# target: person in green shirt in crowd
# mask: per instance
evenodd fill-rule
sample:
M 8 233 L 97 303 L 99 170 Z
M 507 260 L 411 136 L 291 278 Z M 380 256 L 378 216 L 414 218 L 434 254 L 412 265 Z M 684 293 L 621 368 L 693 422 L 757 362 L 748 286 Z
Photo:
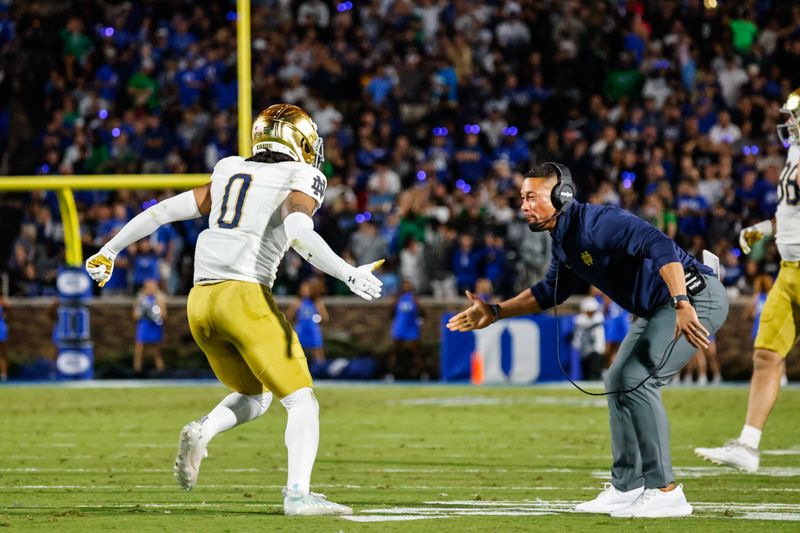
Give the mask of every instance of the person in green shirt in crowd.
M 90 38 L 83 33 L 83 23 L 81 19 L 77 17 L 71 17 L 68 21 L 65 27 L 59 34 L 63 44 L 63 54 L 65 62 L 65 72 L 68 80 L 73 80 L 75 76 L 74 74 L 75 62 L 82 66 L 85 62 L 87 57 L 93 48 L 93 44 Z
M 609 73 L 605 80 L 603 90 L 605 95 L 615 103 L 625 96 L 631 99 L 636 98 L 640 96 L 644 78 L 641 72 L 633 65 L 631 55 L 625 52 L 620 55 L 620 66 Z
M 142 62 L 141 69 L 133 75 L 128 82 L 127 87 L 127 91 L 136 107 L 147 106 L 151 112 L 158 108 L 158 84 L 152 76 L 154 66 L 152 60 L 147 59 Z
M 677 217 L 674 211 L 668 207 L 662 198 L 656 193 L 652 193 L 646 197 L 642 210 L 645 219 L 668 236 L 674 239 L 677 232 Z
M 735 19 L 731 20 L 730 25 L 732 36 L 732 43 L 737 52 L 744 54 L 750 54 L 752 50 L 752 45 L 755 40 L 758 33 L 758 28 L 754 21 L 754 17 L 751 10 L 743 10 L 740 17 Z

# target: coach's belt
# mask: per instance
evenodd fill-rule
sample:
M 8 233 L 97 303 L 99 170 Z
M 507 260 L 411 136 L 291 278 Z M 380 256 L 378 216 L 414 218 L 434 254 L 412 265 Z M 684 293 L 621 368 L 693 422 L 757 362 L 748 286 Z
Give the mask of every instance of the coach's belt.
M 780 264 L 783 267 L 785 267 L 800 268 L 800 261 L 781 261 Z

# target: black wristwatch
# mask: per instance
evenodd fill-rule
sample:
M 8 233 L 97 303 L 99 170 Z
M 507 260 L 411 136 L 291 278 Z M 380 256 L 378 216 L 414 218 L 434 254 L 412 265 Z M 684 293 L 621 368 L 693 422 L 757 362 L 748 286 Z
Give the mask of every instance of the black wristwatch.
M 494 320 L 494 322 L 496 322 L 500 319 L 499 314 L 499 305 L 497 304 L 489 304 L 489 307 L 493 314 Z
M 679 309 L 679 305 L 681 301 L 686 301 L 691 303 L 691 301 L 688 296 L 684 294 L 680 294 L 680 295 L 673 296 L 671 299 L 671 304 L 674 309 Z

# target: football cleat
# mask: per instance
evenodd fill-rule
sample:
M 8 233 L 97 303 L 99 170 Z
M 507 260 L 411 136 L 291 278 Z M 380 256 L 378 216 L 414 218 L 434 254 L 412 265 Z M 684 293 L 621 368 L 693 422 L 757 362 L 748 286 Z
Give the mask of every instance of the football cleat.
M 579 504 L 574 509 L 579 512 L 590 513 L 608 514 L 613 511 L 630 505 L 642 494 L 644 487 L 639 488 L 624 492 L 617 489 L 610 483 L 605 483 L 603 491 L 593 500 Z
M 716 464 L 732 466 L 749 473 L 756 472 L 759 466 L 759 454 L 758 450 L 746 445 L 738 440 L 731 440 L 726 443 L 724 447 L 712 448 L 695 448 L 695 454 Z
M 200 465 L 203 459 L 208 455 L 206 447 L 202 437 L 202 432 L 201 423 L 194 421 L 184 426 L 180 434 L 178 452 L 175 460 L 174 471 L 175 477 L 179 486 L 185 490 L 189 491 L 195 486 L 199 473 Z
M 353 513 L 352 508 L 339 504 L 330 501 L 322 494 L 310 492 L 306 494 L 300 491 L 295 491 L 285 487 L 282 491 L 284 498 L 284 514 L 287 516 L 304 516 L 327 515 L 350 515 Z

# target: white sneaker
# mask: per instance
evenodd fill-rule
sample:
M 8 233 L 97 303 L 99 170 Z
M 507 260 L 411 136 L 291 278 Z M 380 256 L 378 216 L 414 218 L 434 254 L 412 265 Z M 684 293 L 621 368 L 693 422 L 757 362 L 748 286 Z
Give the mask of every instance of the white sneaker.
M 208 454 L 205 443 L 203 441 L 201 423 L 194 421 L 184 426 L 180 434 L 178 451 L 175 462 L 174 471 L 175 477 L 179 486 L 185 490 L 189 491 L 195 486 L 198 476 L 201 462 Z
M 301 515 L 305 516 L 316 515 L 352 515 L 352 510 L 350 507 L 332 502 L 326 499 L 325 495 L 311 492 L 307 494 L 298 491 L 291 490 L 285 487 L 282 492 L 284 499 L 284 514 L 288 516 L 294 516 Z
M 750 473 L 757 471 L 759 466 L 759 454 L 758 450 L 744 444 L 738 440 L 731 440 L 726 443 L 724 447 L 712 448 L 695 448 L 695 454 L 716 464 L 728 465 Z
M 611 512 L 610 517 L 630 517 L 659 518 L 691 516 L 693 509 L 688 503 L 682 489 L 682 485 L 678 485 L 675 489 L 666 493 L 657 488 L 644 490 L 635 502 L 626 507 Z
M 629 505 L 635 501 L 643 491 L 644 487 L 637 488 L 630 491 L 624 492 L 617 489 L 610 483 L 604 483 L 604 490 L 593 500 L 579 504 L 574 509 L 579 512 L 606 514 Z

